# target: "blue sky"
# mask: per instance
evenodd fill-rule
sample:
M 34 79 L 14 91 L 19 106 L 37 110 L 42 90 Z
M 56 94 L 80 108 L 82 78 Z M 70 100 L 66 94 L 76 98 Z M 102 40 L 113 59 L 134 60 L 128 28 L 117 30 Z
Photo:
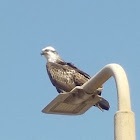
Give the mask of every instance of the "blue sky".
M 84 114 L 80 116 L 47 115 L 40 112 L 51 100 L 57 96 L 57 92 L 49 80 L 45 66 L 46 61 L 45 58 L 40 56 L 41 49 L 49 45 L 54 46 L 62 58 L 66 61 L 74 63 L 78 67 L 92 76 L 108 63 L 118 63 L 124 68 L 127 74 L 130 85 L 132 108 L 136 116 L 136 129 L 137 139 L 140 139 L 140 135 L 137 130 L 140 130 L 140 120 L 139 101 L 140 97 L 139 90 L 140 52 L 140 2 L 136 0 L 132 1 L 127 0 L 119 1 L 113 1 L 109 0 L 105 1 L 89 0 L 70 0 L 72 1 L 64 0 L 26 0 L 22 1 L 14 0 L 4 0 L 0 2 L 0 58 L 1 69 L 0 76 L 1 89 L 0 87 L 0 139 L 5 140 L 39 140 L 60 140 L 65 139 L 70 140 L 75 139 L 80 140 L 103 139 L 112 140 L 114 136 L 114 123 L 113 121 L 114 115 L 117 110 L 117 106 L 115 82 L 112 78 L 104 84 L 104 90 L 102 95 L 110 102 L 111 107 L 109 111 L 102 112 L 98 109 L 93 107 Z

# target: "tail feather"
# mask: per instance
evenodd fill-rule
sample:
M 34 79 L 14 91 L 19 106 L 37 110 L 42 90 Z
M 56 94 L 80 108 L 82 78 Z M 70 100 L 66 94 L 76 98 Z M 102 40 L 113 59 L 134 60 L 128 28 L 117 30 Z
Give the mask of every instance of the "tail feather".
M 110 106 L 108 101 L 103 98 L 102 99 L 102 100 L 97 103 L 96 104 L 97 107 L 102 110 L 109 110 Z

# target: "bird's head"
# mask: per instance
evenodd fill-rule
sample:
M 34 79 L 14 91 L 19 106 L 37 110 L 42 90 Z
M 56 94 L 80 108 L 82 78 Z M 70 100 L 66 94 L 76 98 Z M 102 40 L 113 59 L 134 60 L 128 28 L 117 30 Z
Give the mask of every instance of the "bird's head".
M 60 60 L 61 62 L 62 60 L 56 51 L 52 46 L 48 46 L 44 48 L 43 47 L 41 54 L 42 55 L 44 55 L 48 62 L 56 62 Z

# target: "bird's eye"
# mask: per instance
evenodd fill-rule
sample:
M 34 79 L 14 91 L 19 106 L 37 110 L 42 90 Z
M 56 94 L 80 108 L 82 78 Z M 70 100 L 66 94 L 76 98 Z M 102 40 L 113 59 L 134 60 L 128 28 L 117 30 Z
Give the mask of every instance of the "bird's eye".
M 54 53 L 56 51 L 52 50 L 50 51 Z

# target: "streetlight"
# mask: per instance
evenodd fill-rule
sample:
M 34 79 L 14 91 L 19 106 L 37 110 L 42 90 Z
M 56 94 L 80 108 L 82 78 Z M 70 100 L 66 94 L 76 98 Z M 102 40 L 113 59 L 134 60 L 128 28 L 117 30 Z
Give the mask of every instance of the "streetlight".
M 118 101 L 118 110 L 115 115 L 114 118 L 114 139 L 117 140 L 135 140 L 135 119 L 134 114 L 131 109 L 129 86 L 126 74 L 124 70 L 120 65 L 116 64 L 108 64 L 100 71 L 93 77 L 83 85 L 79 87 L 75 87 L 71 92 L 60 94 L 49 104 L 41 111 L 44 113 L 60 114 L 71 115 L 78 115 L 82 114 L 87 111 L 87 110 L 98 102 L 102 97 L 98 95 L 99 90 L 103 90 L 101 89 L 97 89 L 102 85 L 111 77 L 113 76 L 115 80 L 116 84 Z

